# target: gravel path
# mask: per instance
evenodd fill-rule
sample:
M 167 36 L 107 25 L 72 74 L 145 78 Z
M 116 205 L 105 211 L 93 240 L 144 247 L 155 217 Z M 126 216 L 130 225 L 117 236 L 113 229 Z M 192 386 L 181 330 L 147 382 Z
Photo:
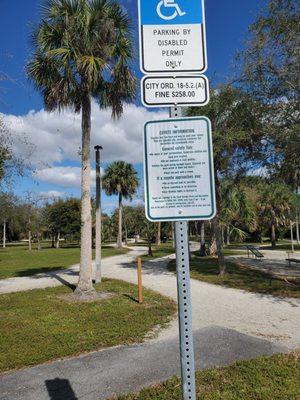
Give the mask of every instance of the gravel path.
M 193 315 L 193 326 L 195 330 L 216 325 L 235 330 L 240 332 L 280 343 L 291 348 L 300 347 L 300 299 L 284 298 L 279 298 L 268 295 L 257 294 L 210 284 L 192 279 L 191 284 Z M 0 294 L 59 285 L 66 282 L 76 283 L 78 279 L 78 264 L 66 270 L 46 273 L 28 277 L 12 278 L 0 281 Z M 177 301 L 176 275 L 167 271 L 166 267 L 170 259 L 175 256 L 171 256 L 156 260 L 149 261 L 143 265 L 143 285 Z M 110 257 L 103 260 L 102 264 L 104 277 L 119 279 L 133 283 L 137 283 L 136 269 L 133 260 L 145 252 L 145 247 L 132 247 L 132 251 L 124 255 Z M 178 336 L 178 323 L 175 319 L 169 327 L 161 332 L 157 340 L 174 338 Z

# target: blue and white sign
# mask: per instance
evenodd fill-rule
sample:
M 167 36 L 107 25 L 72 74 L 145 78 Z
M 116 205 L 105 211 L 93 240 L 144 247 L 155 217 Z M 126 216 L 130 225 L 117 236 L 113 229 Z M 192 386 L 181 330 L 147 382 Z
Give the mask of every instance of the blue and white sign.
M 140 64 L 142 72 L 147 74 L 156 73 L 202 73 L 207 69 L 206 54 L 205 22 L 204 5 L 204 0 L 139 0 L 140 53 Z

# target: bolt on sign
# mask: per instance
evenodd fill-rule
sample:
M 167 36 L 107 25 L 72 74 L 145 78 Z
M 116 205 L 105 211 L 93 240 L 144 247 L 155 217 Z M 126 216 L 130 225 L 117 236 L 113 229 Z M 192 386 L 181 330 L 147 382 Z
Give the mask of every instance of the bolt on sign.
M 203 73 L 207 68 L 205 23 L 204 4 L 204 0 L 139 0 L 139 24 L 140 46 L 140 65 L 141 69 L 145 74 L 158 73 Z
M 215 216 L 216 207 L 211 129 L 211 122 L 205 117 L 190 118 L 159 120 L 146 123 L 144 133 L 144 149 L 145 161 L 144 165 L 145 183 L 146 215 L 150 221 L 210 220 Z

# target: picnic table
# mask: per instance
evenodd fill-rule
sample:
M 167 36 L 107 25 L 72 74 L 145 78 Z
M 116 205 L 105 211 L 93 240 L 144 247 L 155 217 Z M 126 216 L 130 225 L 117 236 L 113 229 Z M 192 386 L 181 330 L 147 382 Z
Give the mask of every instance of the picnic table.
M 248 259 L 250 255 L 250 251 L 255 257 L 256 258 L 260 259 L 264 258 L 264 255 L 258 250 L 260 249 L 252 245 L 246 245 L 245 248 L 247 249 L 248 253 Z

